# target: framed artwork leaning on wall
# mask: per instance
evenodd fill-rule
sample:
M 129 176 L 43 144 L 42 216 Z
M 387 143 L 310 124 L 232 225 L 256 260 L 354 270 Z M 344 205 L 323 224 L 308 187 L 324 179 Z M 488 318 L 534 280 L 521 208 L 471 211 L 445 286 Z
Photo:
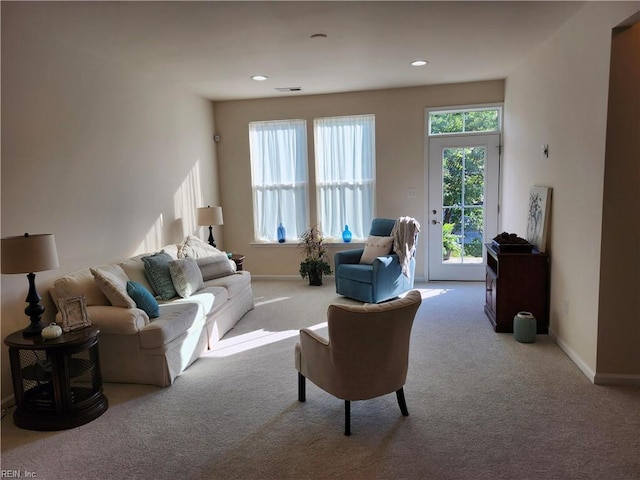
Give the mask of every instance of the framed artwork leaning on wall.
M 531 186 L 528 207 L 527 236 L 527 240 L 537 248 L 541 252 L 545 252 L 547 242 L 552 189 L 550 187 L 538 186 Z

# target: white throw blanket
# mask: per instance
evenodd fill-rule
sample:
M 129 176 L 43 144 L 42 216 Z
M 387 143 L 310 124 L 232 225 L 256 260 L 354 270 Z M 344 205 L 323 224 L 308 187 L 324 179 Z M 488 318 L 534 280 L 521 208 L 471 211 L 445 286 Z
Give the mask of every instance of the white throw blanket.
M 416 246 L 416 235 L 420 230 L 420 226 L 415 218 L 404 216 L 397 219 L 391 232 L 391 236 L 394 238 L 393 245 L 394 252 L 398 255 L 403 274 L 409 279 L 409 267 L 410 261 L 415 252 Z

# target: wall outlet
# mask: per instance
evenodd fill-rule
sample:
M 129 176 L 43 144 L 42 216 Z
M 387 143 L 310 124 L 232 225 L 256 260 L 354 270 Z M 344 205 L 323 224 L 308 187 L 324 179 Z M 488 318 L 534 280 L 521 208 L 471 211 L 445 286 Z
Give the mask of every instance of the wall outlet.
M 407 197 L 410 198 L 415 198 L 416 196 L 416 189 L 414 188 L 408 188 L 407 191 Z

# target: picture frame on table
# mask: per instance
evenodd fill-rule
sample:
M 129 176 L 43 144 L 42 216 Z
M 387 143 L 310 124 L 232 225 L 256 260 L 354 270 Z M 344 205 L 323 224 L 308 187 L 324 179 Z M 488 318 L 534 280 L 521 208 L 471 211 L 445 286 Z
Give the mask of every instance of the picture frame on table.
M 64 333 L 66 333 L 87 327 L 91 325 L 90 317 L 87 310 L 86 297 L 83 293 L 80 295 L 59 300 L 59 308 L 62 318 L 62 324 L 61 326 Z
M 549 227 L 550 207 L 552 189 L 550 187 L 538 186 L 531 186 L 528 206 L 527 225 L 527 235 L 526 239 L 540 252 L 545 252 L 546 248 Z

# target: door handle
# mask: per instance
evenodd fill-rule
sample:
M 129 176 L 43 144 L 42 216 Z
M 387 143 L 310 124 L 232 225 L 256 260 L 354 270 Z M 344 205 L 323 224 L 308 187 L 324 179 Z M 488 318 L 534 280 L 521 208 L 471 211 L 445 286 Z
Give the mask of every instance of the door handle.
M 442 223 L 441 222 L 434 219 L 430 222 L 434 225 Z

